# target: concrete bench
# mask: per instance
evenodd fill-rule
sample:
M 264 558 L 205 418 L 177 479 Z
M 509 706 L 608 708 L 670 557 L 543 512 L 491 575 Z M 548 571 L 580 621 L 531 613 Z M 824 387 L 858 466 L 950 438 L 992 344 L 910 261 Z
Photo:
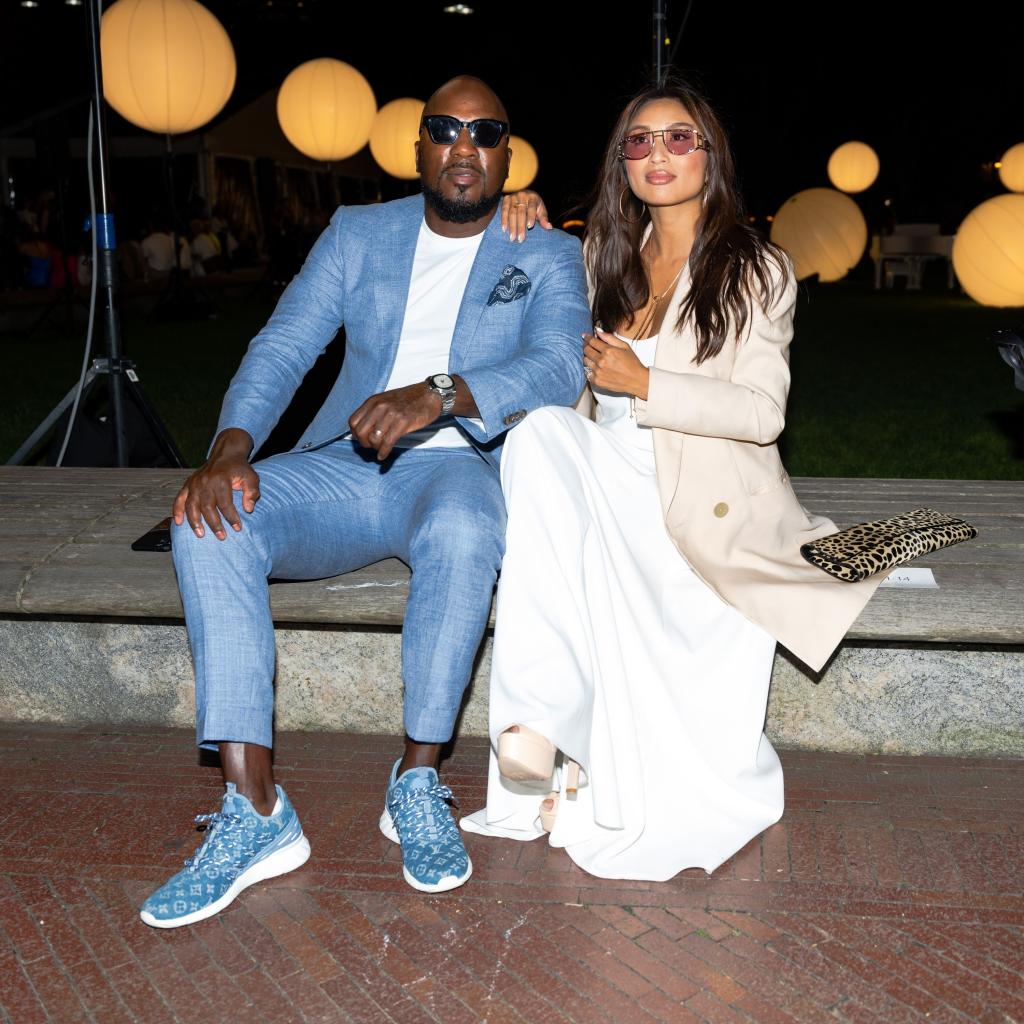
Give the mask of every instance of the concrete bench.
M 881 589 L 864 611 L 831 664 L 816 677 L 781 649 L 776 659 L 768 719 L 769 735 L 783 745 L 839 750 L 1024 756 L 1024 483 L 797 478 L 793 484 L 807 509 L 831 516 L 840 527 L 926 505 L 964 516 L 979 529 L 979 538 L 913 563 L 933 570 L 938 590 Z M 0 489 L 0 721 L 189 725 L 193 719 L 191 667 L 170 555 L 130 551 L 130 543 L 165 515 L 186 472 L 179 470 L 120 470 L 1 467 Z M 278 630 L 277 727 L 398 732 L 401 726 L 400 631 L 410 575 L 404 564 L 392 559 L 331 580 L 273 584 L 270 603 Z M 463 716 L 463 732 L 485 733 L 489 639 L 485 644 Z

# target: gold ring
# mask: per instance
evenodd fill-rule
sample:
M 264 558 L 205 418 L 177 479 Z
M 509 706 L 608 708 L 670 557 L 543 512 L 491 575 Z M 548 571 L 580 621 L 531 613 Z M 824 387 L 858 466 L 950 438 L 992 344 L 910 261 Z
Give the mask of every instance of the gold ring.
M 372 437 L 376 437 L 383 436 L 383 430 L 379 429 L 375 429 L 371 435 Z

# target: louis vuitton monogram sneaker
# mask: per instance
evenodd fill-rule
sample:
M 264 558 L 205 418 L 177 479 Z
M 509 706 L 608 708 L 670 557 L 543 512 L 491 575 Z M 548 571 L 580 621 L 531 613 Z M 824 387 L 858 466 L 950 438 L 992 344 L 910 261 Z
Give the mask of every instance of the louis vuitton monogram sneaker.
M 204 841 L 196 853 L 185 861 L 185 867 L 151 895 L 140 910 L 141 920 L 155 928 L 173 928 L 194 923 L 214 915 L 231 903 L 239 893 L 252 884 L 293 870 L 305 863 L 311 853 L 296 813 L 282 788 L 276 786 L 279 804 L 274 814 L 265 817 L 257 813 L 248 799 L 237 792 L 234 784 L 228 782 L 220 812 L 196 816 L 195 822 L 207 827 Z
M 440 784 L 436 770 L 429 767 L 412 768 L 397 777 L 398 761 L 392 771 L 380 824 L 381 830 L 386 837 L 402 846 L 404 878 L 414 889 L 430 893 L 443 892 L 465 884 L 472 873 L 472 866 L 448 803 L 452 798 L 451 789 Z

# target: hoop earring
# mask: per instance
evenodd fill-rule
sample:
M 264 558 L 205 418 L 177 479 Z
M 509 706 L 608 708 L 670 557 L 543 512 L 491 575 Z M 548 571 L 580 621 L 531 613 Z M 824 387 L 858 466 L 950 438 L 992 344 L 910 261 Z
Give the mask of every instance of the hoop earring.
M 646 204 L 641 201 L 642 209 L 638 218 L 632 219 L 627 216 L 623 208 L 623 201 L 627 193 L 631 192 L 628 185 L 621 191 L 618 205 L 620 216 L 628 223 L 638 223 L 642 220 L 643 216 L 646 211 Z

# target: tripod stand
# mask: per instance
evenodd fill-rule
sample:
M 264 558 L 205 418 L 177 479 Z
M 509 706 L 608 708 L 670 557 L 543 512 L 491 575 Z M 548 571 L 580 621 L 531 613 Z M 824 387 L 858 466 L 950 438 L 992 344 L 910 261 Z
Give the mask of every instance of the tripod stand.
M 166 428 L 142 391 L 134 364 L 122 356 L 120 319 L 117 303 L 118 277 L 114 218 L 109 209 L 107 183 L 109 162 L 100 52 L 101 0 L 88 0 L 97 153 L 99 174 L 97 202 L 91 225 L 96 256 L 93 269 L 102 306 L 103 333 L 107 352 L 106 358 L 94 359 L 90 368 L 11 458 L 7 464 L 20 464 L 70 405 L 75 413 L 81 407 L 82 399 L 103 375 L 107 379 L 111 420 L 113 431 L 116 466 L 127 467 L 129 454 L 125 402 L 126 391 L 142 414 L 144 422 L 164 455 L 172 465 L 184 467 L 184 460 Z M 69 436 L 74 427 L 73 421 L 69 426 Z
M 134 364 L 131 360 L 119 359 L 112 366 L 111 358 L 98 358 L 93 360 L 83 380 L 73 386 L 8 461 L 9 466 L 21 464 L 75 401 L 77 394 L 80 407 L 85 403 L 96 384 L 106 375 L 120 377 L 122 391 L 127 393 L 139 411 L 154 440 L 169 463 L 180 468 L 186 464 L 176 444 L 152 406 L 142 387 Z M 127 466 L 127 449 L 124 461 L 117 464 Z

